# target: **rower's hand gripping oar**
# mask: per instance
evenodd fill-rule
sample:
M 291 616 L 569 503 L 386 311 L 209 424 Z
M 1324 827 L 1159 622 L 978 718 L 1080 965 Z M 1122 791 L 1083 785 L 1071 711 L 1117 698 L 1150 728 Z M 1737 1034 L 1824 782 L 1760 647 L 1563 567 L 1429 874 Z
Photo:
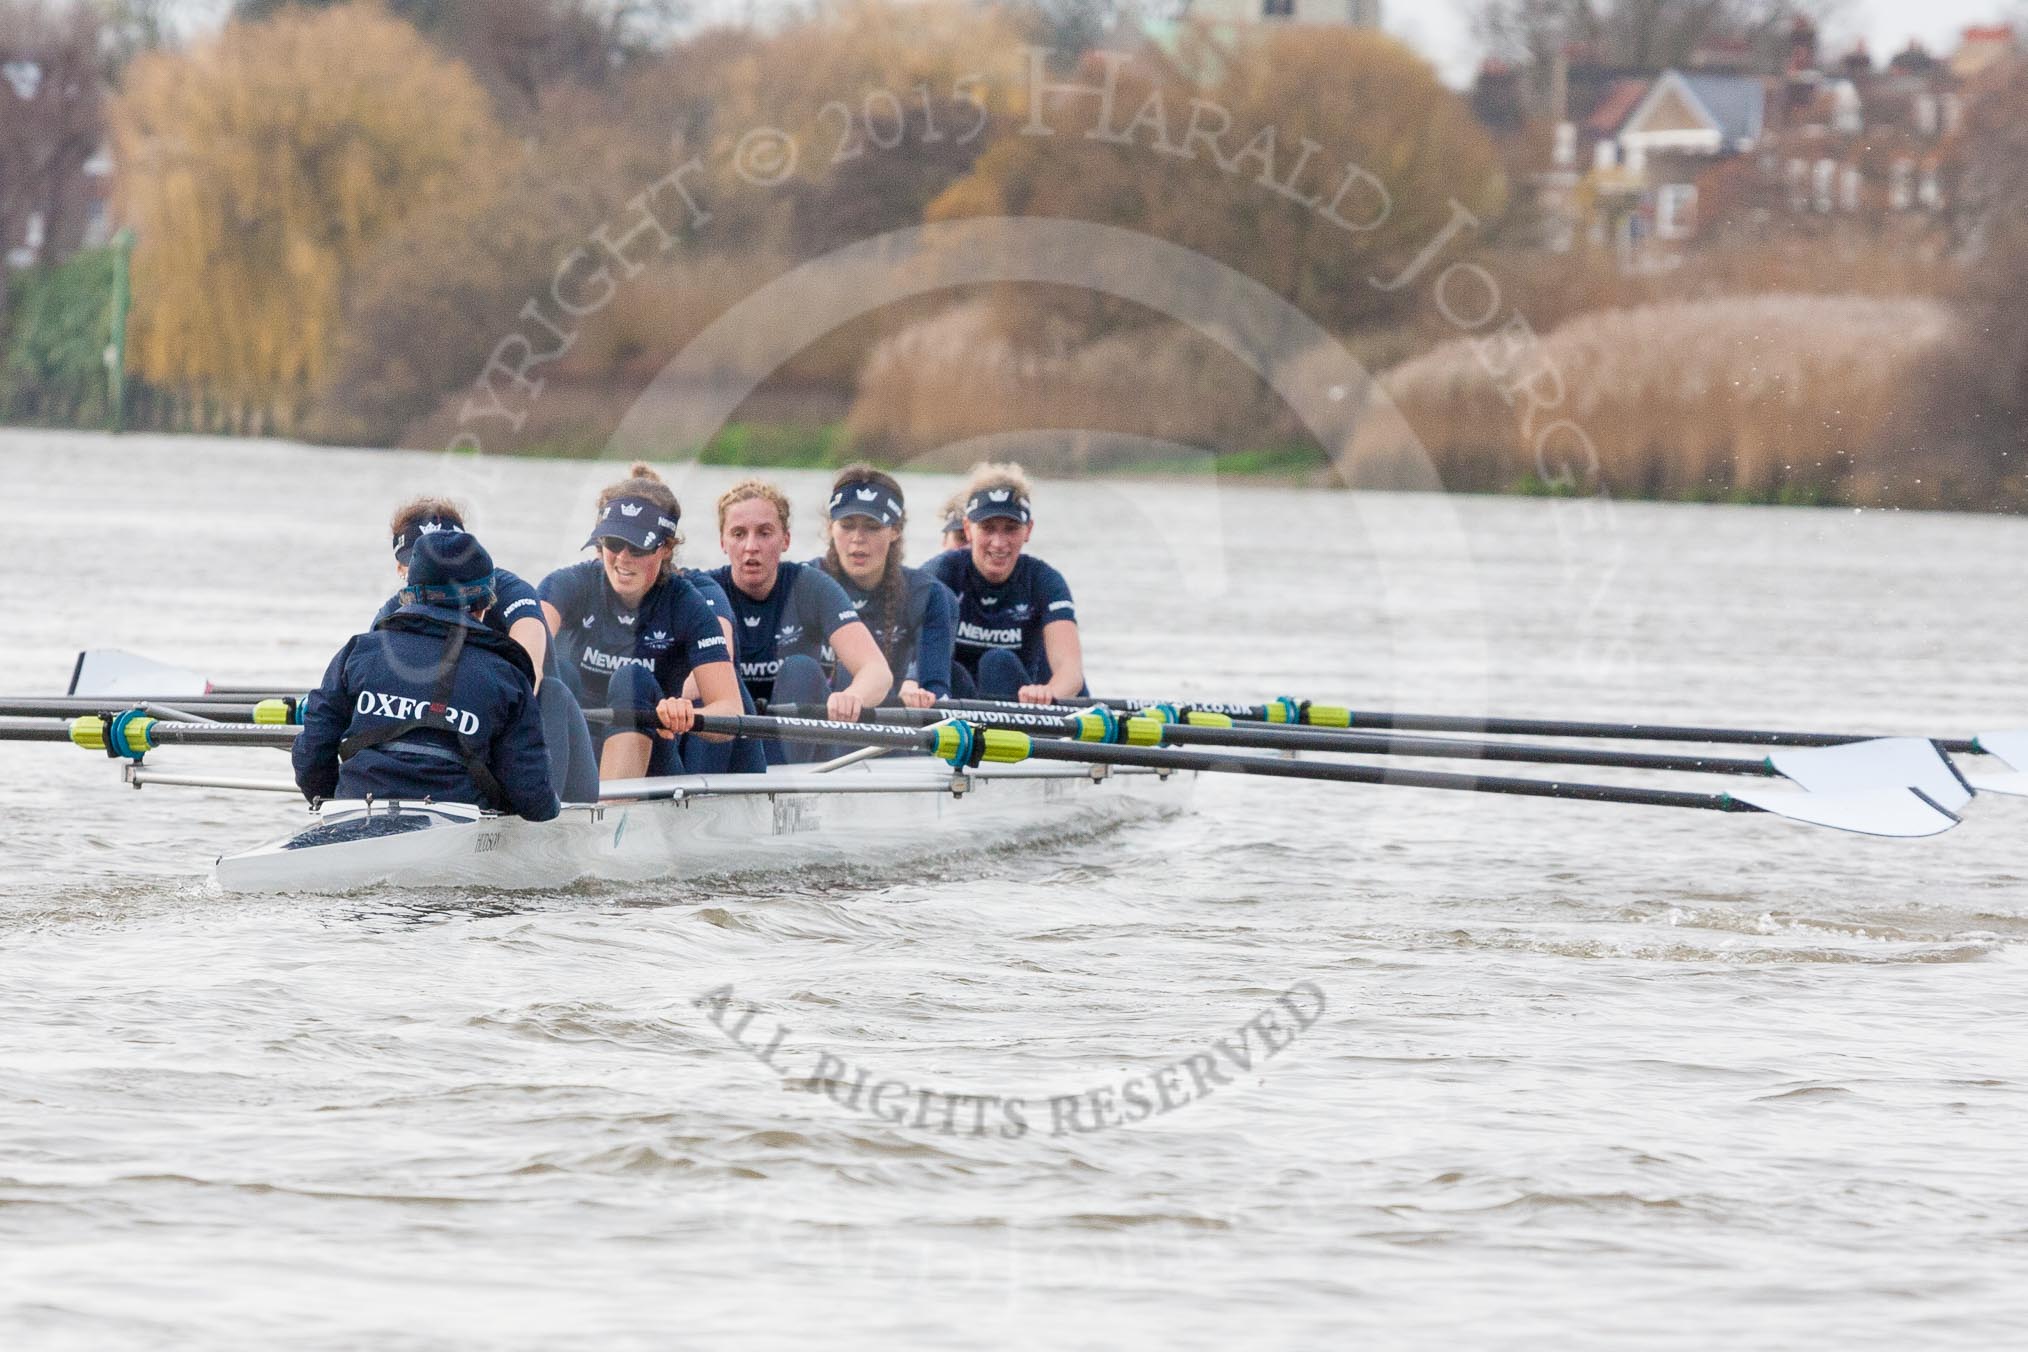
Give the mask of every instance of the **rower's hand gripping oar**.
M 1033 738 L 1023 731 L 978 726 L 963 720 L 923 729 L 771 717 L 698 715 L 696 729 L 739 736 L 776 737 L 809 742 L 922 750 L 961 768 L 1035 760 L 1243 774 L 1315 781 L 1385 785 L 1736 812 L 1765 812 L 1791 820 L 1880 836 L 1917 837 L 1938 834 L 1958 824 L 1956 812 L 1972 795 L 1932 745 L 1910 738 L 1886 751 L 1871 751 L 1841 766 L 1796 752 L 1784 775 L 1803 776 L 1832 788 L 1827 794 L 1809 787 L 1719 794 L 1413 770 L 1361 764 L 1302 762 L 1248 755 L 1206 753 L 1167 747 L 1128 746 Z M 1883 775 L 1889 762 L 1922 783 L 1875 784 L 1854 791 L 1838 774 L 1861 765 Z

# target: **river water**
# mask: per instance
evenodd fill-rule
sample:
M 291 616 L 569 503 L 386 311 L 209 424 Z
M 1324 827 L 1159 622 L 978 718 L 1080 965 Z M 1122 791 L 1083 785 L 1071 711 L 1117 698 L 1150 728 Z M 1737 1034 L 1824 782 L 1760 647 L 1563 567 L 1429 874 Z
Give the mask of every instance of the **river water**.
M 296 824 L 300 804 L 205 789 L 126 790 L 106 760 L 64 746 L 2 745 L 0 775 L 0 1334 L 11 1348 L 596 1348 L 985 1346 L 1882 1348 L 2015 1345 L 2028 1335 L 2028 803 L 1982 796 L 1946 837 L 1884 842 L 1745 816 L 1226 778 L 1199 782 L 1189 814 L 1057 846 L 694 889 L 584 885 L 561 892 L 228 899 L 205 881 L 211 858 Z M 1072 579 L 1098 694 L 1306 695 L 1380 706 L 1962 734 L 2026 724 L 2028 524 L 1906 513 L 1329 494 L 1207 482 L 1043 484 L 1034 549 Z M 519 463 L 199 440 L 0 432 L 0 692 L 60 693 L 80 647 L 125 647 L 232 682 L 308 682 L 391 586 L 383 523 L 395 498 L 435 487 L 463 496 L 495 557 L 531 578 L 574 557 L 611 464 Z M 1129 1125 L 1053 1119 L 1049 1099 L 1167 1084 L 1161 1103 Z M 1023 1132 L 996 1105 L 881 1117 L 846 1089 L 862 1072 L 918 1105 L 970 1094 L 1031 1105 Z M 717 564 L 708 504 L 730 472 L 681 473 L 693 563 Z M 275 775 L 280 754 L 171 749 L 162 765 Z M 748 1003 L 796 1076 L 771 1073 L 729 1036 Z M 950 479 L 909 475 L 920 555 Z M 786 473 L 810 549 L 822 480 Z M 1211 1055 L 1218 1080 L 1161 1068 Z

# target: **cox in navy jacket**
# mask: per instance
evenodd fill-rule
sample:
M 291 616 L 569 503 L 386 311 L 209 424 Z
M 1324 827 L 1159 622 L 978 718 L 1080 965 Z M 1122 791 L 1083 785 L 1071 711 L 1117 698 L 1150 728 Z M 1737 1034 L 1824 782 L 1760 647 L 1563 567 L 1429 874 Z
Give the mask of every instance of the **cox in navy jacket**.
M 427 606 L 403 607 L 370 632 L 353 637 L 334 657 L 319 689 L 311 693 L 292 755 L 297 784 L 309 798 L 431 799 L 471 804 L 540 821 L 556 817 L 561 809 L 550 780 L 530 661 L 522 647 L 463 612 Z M 467 631 L 447 703 L 456 727 L 412 730 L 396 742 L 366 747 L 340 765 L 339 747 L 348 738 L 414 719 L 436 698 L 443 655 L 455 626 Z M 464 762 L 468 753 L 486 766 L 508 801 L 493 802 Z

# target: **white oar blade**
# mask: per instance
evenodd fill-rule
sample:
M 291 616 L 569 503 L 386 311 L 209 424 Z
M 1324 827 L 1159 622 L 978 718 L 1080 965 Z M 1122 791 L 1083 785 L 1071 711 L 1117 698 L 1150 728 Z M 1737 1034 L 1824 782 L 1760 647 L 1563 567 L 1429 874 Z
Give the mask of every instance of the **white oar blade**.
M 1981 752 L 2010 766 L 2010 773 L 1977 773 L 1967 776 L 1978 791 L 2018 796 L 2028 796 L 2028 730 L 2017 729 L 1976 735 L 1975 741 Z
M 1947 813 L 1955 814 L 1971 800 L 1972 790 L 1933 742 L 1919 738 L 1887 738 L 1822 748 L 1777 749 L 1768 758 L 1778 772 L 1811 793 L 1831 797 L 1855 797 L 1896 788 L 1916 791 Z
M 1886 788 L 1862 793 L 1822 794 L 1794 788 L 1733 789 L 1730 796 L 1790 820 L 1876 836 L 1910 838 L 1938 835 L 1959 824 L 1959 818 L 1908 788 Z
M 94 697 L 167 697 L 204 695 L 210 691 L 211 684 L 199 673 L 161 663 L 120 650 L 89 650 L 79 654 L 68 693 L 75 696 Z
M 1733 797 L 1789 819 L 1871 835 L 1891 837 L 1921 837 L 1939 834 L 1958 824 L 1958 813 L 1971 799 L 1972 791 L 1933 742 L 1917 738 L 1887 738 L 1832 747 L 1780 749 L 1769 755 L 1770 764 L 1798 787 L 1734 790 Z

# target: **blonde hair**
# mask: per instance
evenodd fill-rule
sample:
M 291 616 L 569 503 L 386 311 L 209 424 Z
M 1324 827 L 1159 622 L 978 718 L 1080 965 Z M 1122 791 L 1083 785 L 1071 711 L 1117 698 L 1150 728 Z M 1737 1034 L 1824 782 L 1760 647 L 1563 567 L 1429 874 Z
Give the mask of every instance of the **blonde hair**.
M 974 466 L 960 497 L 967 500 L 978 493 L 1004 489 L 1013 491 L 1019 498 L 1032 499 L 1032 491 L 1025 471 L 1020 464 L 1012 462 L 999 463 L 985 462 Z
M 941 530 L 955 519 L 959 524 L 959 531 L 962 532 L 965 521 L 965 512 L 968 496 L 964 491 L 959 491 L 951 496 L 941 507 L 939 515 L 939 525 Z
M 651 503 L 671 518 L 680 522 L 681 508 L 677 497 L 653 467 L 646 462 L 636 461 L 629 466 L 628 477 L 607 486 L 598 496 L 595 509 L 601 514 L 612 501 L 624 497 L 638 497 Z M 682 535 L 673 535 L 670 540 L 671 552 L 664 560 L 660 576 L 665 580 L 676 572 L 675 553 L 683 544 Z
M 776 485 L 758 478 L 748 478 L 738 482 L 721 495 L 716 504 L 719 529 L 723 532 L 729 510 L 738 503 L 755 500 L 764 500 L 774 505 L 784 532 L 789 529 L 792 510 L 789 500 Z
M 401 535 L 411 526 L 421 521 L 434 518 L 446 521 L 462 530 L 465 526 L 464 512 L 460 504 L 446 497 L 423 495 L 406 500 L 394 510 L 389 527 L 389 537 Z

